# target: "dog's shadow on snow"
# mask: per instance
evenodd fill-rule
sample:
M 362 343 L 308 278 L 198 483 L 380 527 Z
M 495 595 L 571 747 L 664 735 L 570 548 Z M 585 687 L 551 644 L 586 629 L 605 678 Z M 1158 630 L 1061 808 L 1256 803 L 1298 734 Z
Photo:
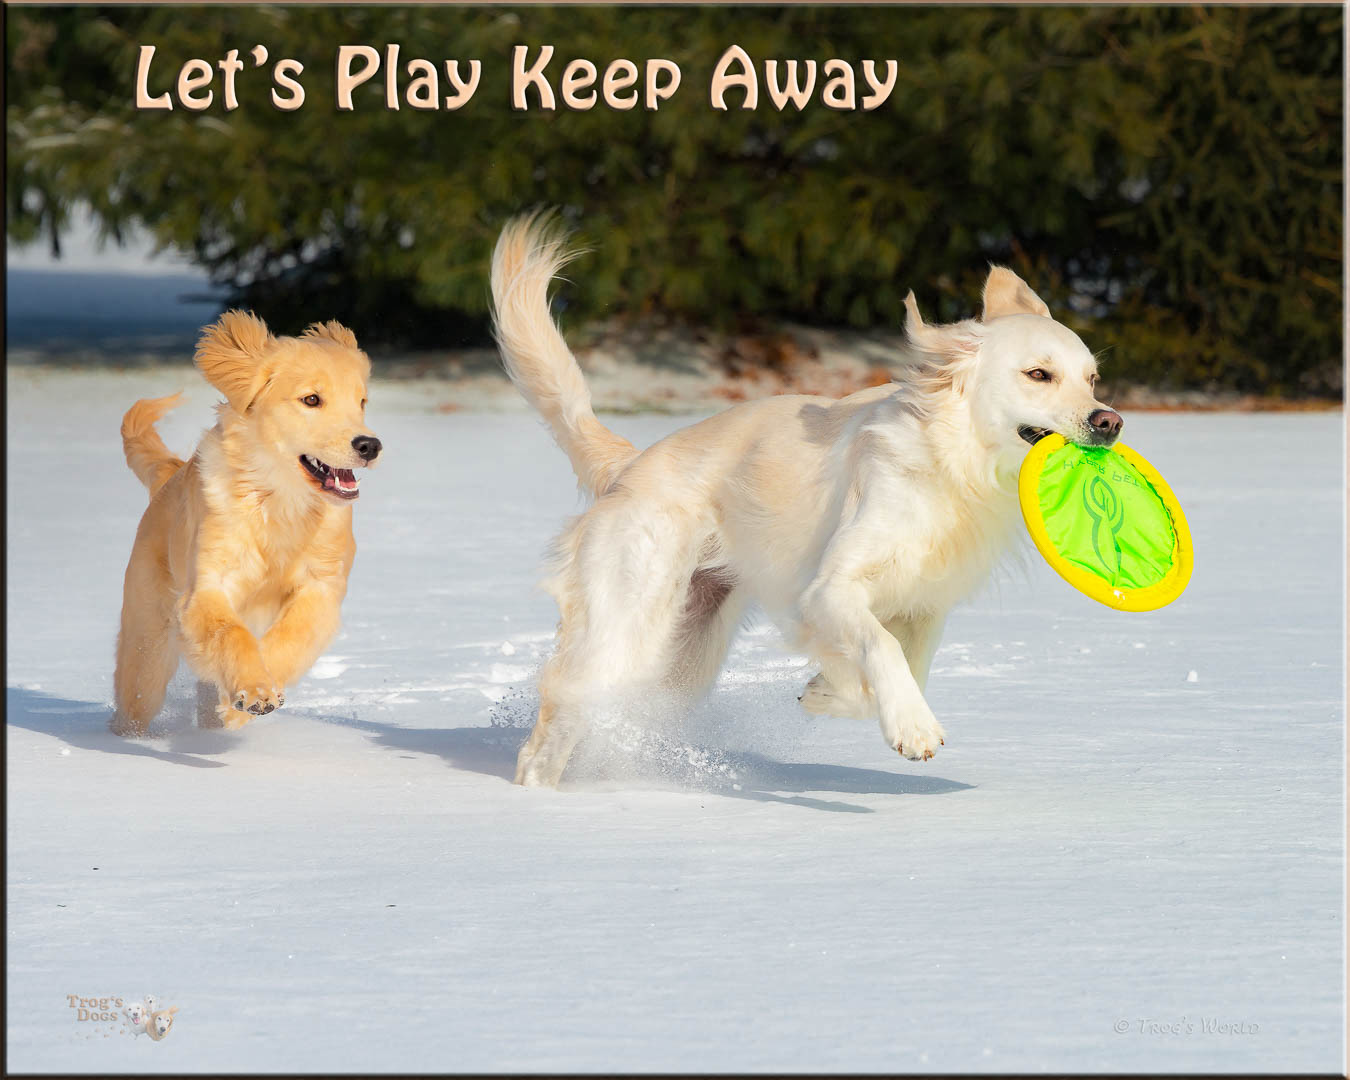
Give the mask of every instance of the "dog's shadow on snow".
M 154 758 L 171 763 L 198 768 L 221 768 L 227 763 L 209 757 L 224 752 L 235 742 L 226 732 L 200 729 L 194 726 L 160 732 L 153 726 L 154 740 L 128 738 L 113 734 L 108 728 L 112 708 L 104 703 L 66 699 L 37 690 L 11 686 L 6 689 L 6 724 L 56 737 L 73 748 Z
M 592 780 L 585 752 L 578 755 L 583 779 L 563 784 L 563 788 L 690 790 L 732 798 L 788 804 L 831 812 L 872 813 L 874 809 L 847 802 L 812 797 L 824 793 L 882 795 L 936 795 L 971 789 L 974 785 L 932 776 L 922 776 L 837 765 L 778 761 L 750 751 L 721 755 L 713 767 L 694 768 L 657 760 L 622 770 L 622 777 Z M 441 756 L 451 767 L 511 781 L 514 776 L 517 753 L 530 729 L 511 726 L 466 727 L 437 729 L 409 728 L 359 719 L 340 721 L 367 733 L 376 744 L 388 750 Z

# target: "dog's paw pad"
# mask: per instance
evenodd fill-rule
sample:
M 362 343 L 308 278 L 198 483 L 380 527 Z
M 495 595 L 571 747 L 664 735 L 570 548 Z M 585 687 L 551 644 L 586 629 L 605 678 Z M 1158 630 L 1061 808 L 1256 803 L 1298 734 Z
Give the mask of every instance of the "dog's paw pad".
M 930 714 L 903 719 L 891 725 L 883 724 L 883 730 L 887 735 L 888 744 L 905 758 L 912 761 L 926 761 L 934 757 L 939 747 L 945 745 L 945 731 Z
M 935 756 L 937 747 L 944 744 L 941 738 L 934 739 L 925 735 L 914 735 L 907 745 L 904 741 L 897 741 L 893 748 L 903 757 L 912 761 L 926 761 L 931 759 Z
M 267 715 L 284 704 L 284 695 L 277 689 L 262 685 L 250 690 L 239 690 L 232 697 L 233 708 L 239 712 L 254 716 Z

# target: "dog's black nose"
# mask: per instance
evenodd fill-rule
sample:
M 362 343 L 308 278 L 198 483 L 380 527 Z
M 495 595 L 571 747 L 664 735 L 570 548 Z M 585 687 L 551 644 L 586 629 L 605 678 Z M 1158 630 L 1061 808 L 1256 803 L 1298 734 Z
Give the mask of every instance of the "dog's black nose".
M 1108 409 L 1098 409 L 1089 415 L 1088 423 L 1095 432 L 1104 437 L 1114 439 L 1120 432 L 1123 426 L 1123 418 L 1115 411 Z
M 378 456 L 382 448 L 380 440 L 373 436 L 362 435 L 355 437 L 352 441 L 352 445 L 360 457 L 367 462 L 372 461 Z

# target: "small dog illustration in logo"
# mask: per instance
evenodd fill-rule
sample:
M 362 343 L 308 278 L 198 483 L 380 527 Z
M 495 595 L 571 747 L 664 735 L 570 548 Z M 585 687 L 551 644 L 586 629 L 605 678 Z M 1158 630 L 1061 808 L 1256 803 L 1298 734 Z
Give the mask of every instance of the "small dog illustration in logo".
M 146 1026 L 147 1032 L 154 1041 L 159 1041 L 166 1037 L 173 1025 L 175 1014 L 179 1011 L 177 1005 L 165 1010 L 155 1012 L 149 1016 Z
M 141 1002 L 130 1001 L 124 1010 L 125 1024 L 134 1037 L 147 1033 L 153 1041 L 161 1041 L 171 1030 L 178 1007 L 174 1006 L 167 1009 L 161 1009 L 157 998 L 153 995 L 146 995 Z
M 149 1014 L 143 1002 L 131 1002 L 124 1011 L 126 1025 L 133 1035 L 137 1036 L 146 1033 L 146 1024 Z

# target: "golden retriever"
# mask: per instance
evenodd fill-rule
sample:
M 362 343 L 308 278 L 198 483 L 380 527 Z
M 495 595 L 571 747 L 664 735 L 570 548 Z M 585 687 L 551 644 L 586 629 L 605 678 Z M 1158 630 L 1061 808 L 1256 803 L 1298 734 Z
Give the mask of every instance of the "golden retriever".
M 887 745 L 910 759 L 931 759 L 945 737 L 922 692 L 947 613 L 985 577 L 1018 524 L 1016 477 L 1029 444 L 1052 430 L 1083 444 L 1113 443 L 1123 419 L 1095 399 L 1096 362 L 1090 351 L 1013 271 L 994 266 L 985 280 L 982 317 L 948 325 L 926 325 L 911 292 L 906 301 L 910 356 L 898 357 L 892 383 L 839 399 L 792 395 L 745 403 L 675 433 L 641 452 L 598 422 L 581 371 L 549 313 L 548 287 L 570 255 L 549 218 L 532 215 L 509 223 L 496 244 L 491 273 L 495 331 L 507 371 L 526 399 L 541 412 L 594 504 L 560 534 L 546 586 L 561 610 L 555 652 L 541 673 L 539 719 L 517 758 L 517 783 L 555 787 L 591 713 L 674 693 L 685 698 L 705 692 L 719 672 L 732 634 L 752 603 L 770 615 L 790 640 L 820 664 L 800 700 L 811 713 L 877 718 Z
M 166 1010 L 155 1012 L 146 1019 L 145 1029 L 153 1041 L 159 1041 L 166 1037 L 172 1028 L 176 1015 L 179 1009 L 176 1005 Z
M 335 322 L 313 325 L 300 337 L 277 337 L 254 315 L 231 310 L 201 334 L 194 359 L 200 371 L 227 399 L 217 406 L 218 420 L 187 463 L 170 453 L 153 426 L 182 395 L 138 401 L 123 417 L 122 438 L 128 465 L 151 492 L 126 572 L 116 666 L 113 732 L 142 736 L 158 711 L 181 655 L 206 686 L 199 691 L 199 721 L 208 726 L 237 727 L 284 704 L 284 690 L 306 672 L 335 634 L 353 560 L 352 503 L 360 493 L 354 469 L 374 464 L 382 446 L 364 422 L 370 362 L 351 332 Z

